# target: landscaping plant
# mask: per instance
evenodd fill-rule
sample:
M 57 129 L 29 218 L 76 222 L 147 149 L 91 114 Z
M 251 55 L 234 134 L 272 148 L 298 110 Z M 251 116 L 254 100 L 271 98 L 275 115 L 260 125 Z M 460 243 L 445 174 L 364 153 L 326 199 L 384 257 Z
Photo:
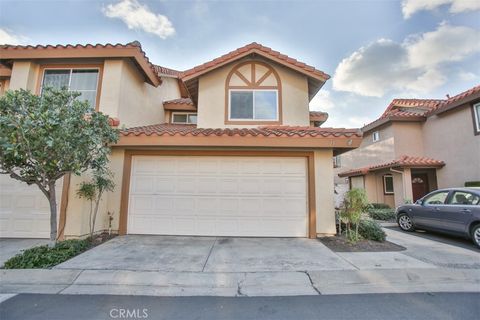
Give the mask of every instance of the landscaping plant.
M 77 191 L 77 196 L 80 198 L 84 198 L 90 202 L 89 223 L 90 233 L 90 237 L 93 238 L 95 227 L 96 219 L 101 199 L 104 192 L 110 192 L 114 190 L 115 185 L 112 179 L 113 175 L 110 171 L 106 170 L 101 171 L 99 170 L 95 170 L 92 177 L 91 181 L 85 181 L 81 183 L 79 188 Z
M 96 111 L 87 101 L 78 101 L 79 94 L 64 89 L 58 90 L 50 88 L 46 88 L 40 97 L 26 90 L 7 91 L 0 99 L 0 173 L 7 174 L 14 179 L 37 186 L 49 201 L 50 209 L 50 247 L 57 241 L 57 203 L 55 193 L 56 182 L 65 175 L 71 173 L 79 175 L 87 170 L 102 170 L 107 167 L 110 145 L 118 140 L 118 131 L 110 126 L 108 116 Z
M 362 238 L 366 239 L 380 242 L 384 242 L 386 238 L 386 235 L 379 224 L 375 221 L 371 220 L 368 220 L 364 219 L 366 220 L 361 220 L 359 224 L 359 233 Z
M 367 207 L 368 203 L 365 191 L 362 189 L 355 188 L 348 191 L 345 195 L 342 211 L 341 209 L 340 214 L 340 221 L 344 223 L 346 228 L 345 233 L 346 236 L 350 241 L 355 242 L 359 240 L 359 235 L 358 231 L 361 218 L 362 214 Z M 353 225 L 355 229 L 352 230 Z
M 21 253 L 11 258 L 5 262 L 4 267 L 6 269 L 21 269 L 44 268 L 49 268 L 65 261 L 88 249 L 92 246 L 90 239 L 84 239 L 80 240 L 68 240 L 57 243 L 52 247 L 44 245 L 25 250 Z

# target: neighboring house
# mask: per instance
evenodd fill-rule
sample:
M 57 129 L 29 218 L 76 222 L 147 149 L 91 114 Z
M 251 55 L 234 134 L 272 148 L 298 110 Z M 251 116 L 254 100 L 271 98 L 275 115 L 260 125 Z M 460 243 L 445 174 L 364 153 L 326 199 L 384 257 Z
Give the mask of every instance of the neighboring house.
M 115 173 L 116 191 L 104 196 L 99 214 L 98 230 L 109 229 L 109 213 L 113 218 L 111 228 L 121 234 L 157 234 L 223 236 L 266 236 L 315 237 L 320 234 L 335 234 L 332 157 L 359 146 L 362 134 L 356 130 L 317 127 L 326 120 L 326 113 L 309 113 L 309 102 L 329 78 L 327 74 L 294 59 L 255 43 L 240 48 L 212 61 L 182 72 L 151 64 L 137 41 L 125 45 L 0 46 L 2 90 L 24 88 L 40 94 L 44 86 L 67 87 L 78 92 L 98 110 L 117 120 L 122 128 L 119 143 L 113 146 L 110 168 Z M 0 213 L 1 237 L 48 237 L 48 208 L 39 191 L 2 176 Z M 67 176 L 59 187 L 59 234 L 65 238 L 83 236 L 88 232 L 88 203 L 75 196 L 80 182 L 89 175 Z
M 364 188 L 370 202 L 385 203 L 395 207 L 407 201 L 415 201 L 436 188 L 461 187 L 468 181 L 480 181 L 480 85 L 455 96 L 444 100 L 402 99 L 394 99 L 379 119 L 361 128 L 364 138 L 359 148 L 341 155 L 338 161 L 342 163 L 335 170 L 339 177 L 335 179 L 338 186 L 347 182 L 351 188 Z

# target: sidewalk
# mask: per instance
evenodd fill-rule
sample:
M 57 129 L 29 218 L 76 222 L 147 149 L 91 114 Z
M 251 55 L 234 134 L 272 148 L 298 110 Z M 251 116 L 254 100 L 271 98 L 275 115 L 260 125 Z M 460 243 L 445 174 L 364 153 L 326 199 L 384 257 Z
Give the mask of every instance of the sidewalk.
M 118 270 L 93 270 L 71 269 L 32 270 L 0 270 L 0 294 L 23 293 L 96 294 L 144 295 L 161 296 L 275 296 L 335 294 L 379 293 L 436 292 L 480 292 L 480 253 L 387 229 L 388 240 L 404 246 L 408 250 L 401 252 L 336 253 L 350 265 L 352 270 L 315 270 L 273 272 L 173 272 Z

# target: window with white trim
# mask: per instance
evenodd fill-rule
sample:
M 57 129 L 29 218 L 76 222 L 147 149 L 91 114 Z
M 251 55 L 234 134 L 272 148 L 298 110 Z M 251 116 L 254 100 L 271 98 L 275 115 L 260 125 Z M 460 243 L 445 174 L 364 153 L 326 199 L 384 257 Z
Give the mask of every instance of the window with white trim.
M 384 194 L 394 194 L 394 189 L 393 176 L 391 175 L 385 175 L 383 176 Z
M 171 122 L 175 124 L 196 124 L 197 122 L 197 113 L 174 113 L 176 112 L 172 113 L 172 117 Z
M 58 68 L 51 69 L 47 68 L 44 71 L 41 88 L 42 93 L 45 88 L 50 87 L 57 89 L 66 88 L 70 91 L 80 92 L 80 95 L 77 99 L 81 101 L 88 101 L 91 107 L 95 107 L 97 102 L 97 95 L 99 75 L 99 69 L 91 68 L 56 69 Z
M 480 103 L 478 103 L 473 106 L 474 110 L 474 120 L 476 127 L 476 129 L 475 127 L 477 133 L 480 133 Z
M 380 132 L 378 131 L 374 131 L 376 132 L 373 132 L 372 136 L 373 142 L 376 142 L 380 140 Z
M 278 120 L 278 90 L 238 90 L 229 90 L 229 120 L 250 120 L 273 121 Z

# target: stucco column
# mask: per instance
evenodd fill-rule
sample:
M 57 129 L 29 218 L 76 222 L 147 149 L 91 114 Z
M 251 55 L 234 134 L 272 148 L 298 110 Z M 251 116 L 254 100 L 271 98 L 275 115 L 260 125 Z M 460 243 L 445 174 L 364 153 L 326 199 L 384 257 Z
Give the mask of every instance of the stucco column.
M 329 149 L 314 151 L 315 180 L 316 218 L 316 228 L 317 235 L 333 235 L 336 233 L 334 200 L 334 176 L 332 158 L 333 160 L 333 151 Z
M 405 167 L 403 176 L 404 192 L 404 201 L 406 200 L 413 201 L 412 181 L 411 176 L 411 170 L 410 168 L 406 168 Z
M 10 80 L 9 89 L 12 90 L 25 89 L 35 93 L 37 88 L 37 82 L 39 70 L 39 65 L 30 61 L 15 61 L 12 68 L 12 72 Z

